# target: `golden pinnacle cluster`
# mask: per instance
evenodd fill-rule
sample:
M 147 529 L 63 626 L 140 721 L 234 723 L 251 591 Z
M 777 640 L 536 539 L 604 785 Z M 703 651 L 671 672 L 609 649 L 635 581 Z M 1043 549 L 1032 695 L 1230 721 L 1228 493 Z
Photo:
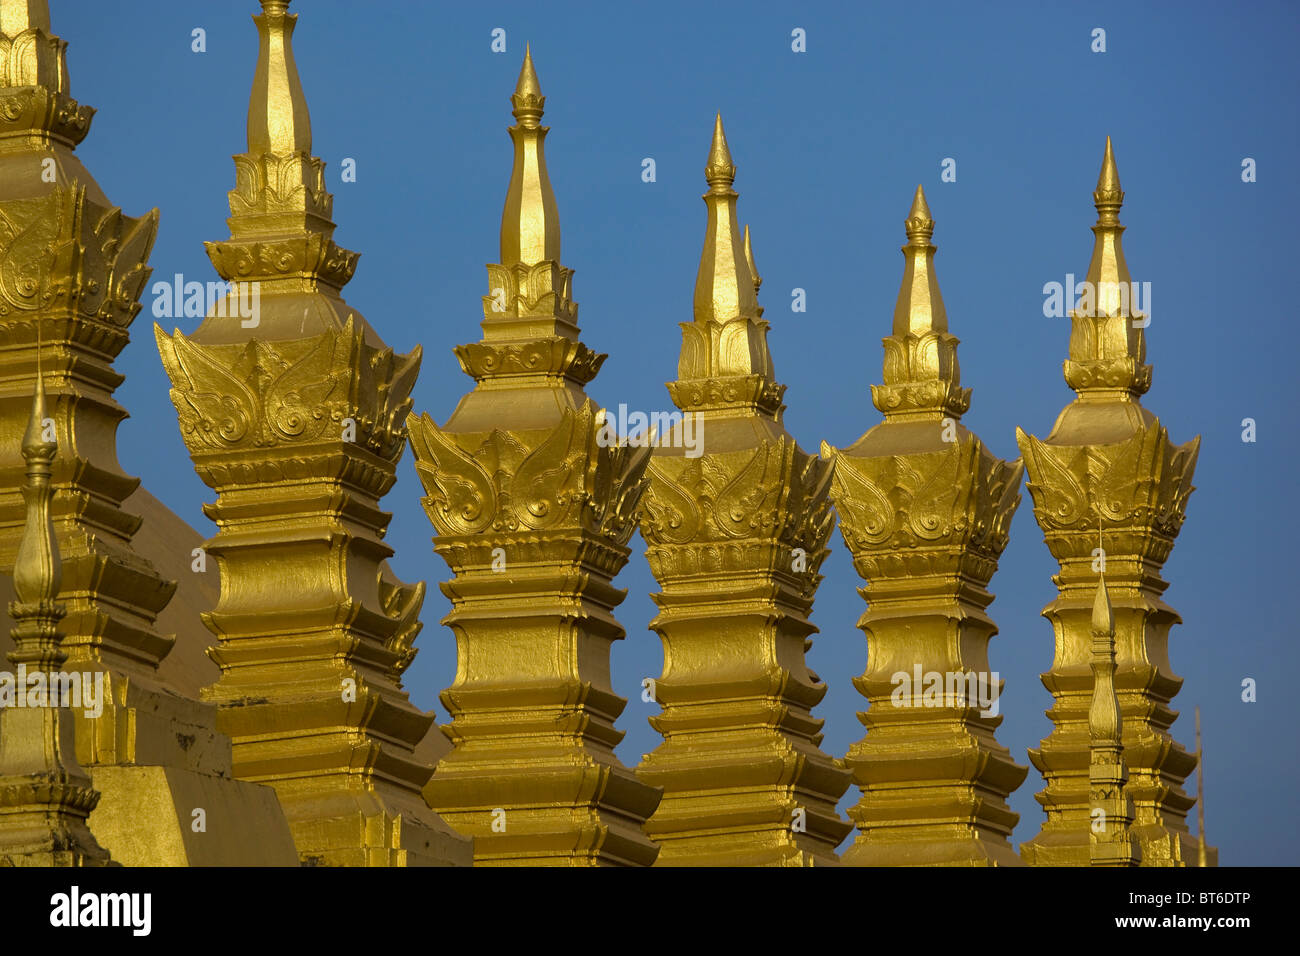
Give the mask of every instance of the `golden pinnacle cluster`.
M 512 98 L 514 162 L 478 341 L 454 349 L 473 386 L 443 425 L 411 407 L 422 351 L 398 355 L 341 295 L 358 257 L 333 243 L 332 207 L 293 56 L 288 0 L 262 0 L 246 151 L 237 156 L 228 240 L 206 244 L 222 279 L 259 284 L 260 321 L 249 329 L 219 302 L 191 336 L 154 327 L 184 442 L 216 500 L 203 508 L 218 530 L 206 543 L 117 464 L 116 360 L 139 308 L 159 213 L 131 219 L 111 204 L 74 153 L 94 112 L 70 96 L 64 42 L 52 33 L 45 0 L 0 0 L 0 580 L 10 619 L 0 633 L 8 663 L 51 680 L 70 669 L 103 679 L 105 702 L 95 718 L 56 698 L 39 707 L 0 707 L 0 865 L 932 865 L 1209 866 L 1218 854 L 1189 833 L 1184 782 L 1198 761 L 1170 735 L 1179 680 L 1168 664 L 1167 633 L 1177 620 L 1159 573 L 1182 523 L 1200 440 L 1177 446 L 1139 399 L 1151 382 L 1140 315 L 1130 308 L 1118 213 L 1124 197 L 1109 139 L 1094 199 L 1093 307 L 1074 311 L 1064 378 L 1077 394 L 1045 439 L 1016 432 L 1023 460 L 1001 461 L 959 421 L 970 405 L 934 268 L 933 218 L 919 186 L 905 221 L 904 272 L 873 403 L 884 416 L 850 447 L 806 453 L 785 428 L 748 227 L 739 227 L 734 165 L 719 115 L 705 167 L 706 236 L 671 396 L 683 428 L 699 428 L 704 443 L 603 441 L 607 416 L 584 391 L 605 360 L 582 343 L 545 156 L 544 97 L 528 53 Z M 1007 799 L 1028 773 L 995 738 L 1002 717 L 968 693 L 898 707 L 897 674 L 990 676 L 990 590 L 1025 474 L 1060 594 L 1044 611 L 1055 632 L 1050 735 L 1028 756 L 1044 778 L 1042 829 L 1017 850 Z M 382 501 L 409 442 L 441 559 L 457 656 L 445 728 L 410 702 L 401 678 L 414 656 L 425 589 L 391 574 Z M 838 760 L 824 752 L 816 708 L 828 687 L 806 664 L 813 604 L 836 515 L 866 599 L 865 737 Z M 609 659 L 624 591 L 614 585 L 639 528 L 654 577 L 665 672 L 653 684 L 662 744 L 631 769 L 614 755 L 625 698 L 611 685 Z M 862 790 L 846 821 L 835 808 L 851 783 Z

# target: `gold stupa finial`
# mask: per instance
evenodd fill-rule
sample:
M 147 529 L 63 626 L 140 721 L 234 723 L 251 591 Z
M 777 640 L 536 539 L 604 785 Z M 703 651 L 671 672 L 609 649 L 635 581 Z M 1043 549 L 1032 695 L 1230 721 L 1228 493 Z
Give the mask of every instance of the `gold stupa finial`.
M 1122 251 L 1121 238 L 1124 228 L 1119 221 L 1118 214 L 1123 204 L 1123 197 L 1111 139 L 1107 136 L 1103 161 L 1093 199 L 1099 218 L 1093 229 L 1096 239 L 1087 277 L 1095 294 L 1092 310 L 1086 307 L 1082 310 L 1100 316 L 1131 315 L 1131 304 L 1126 298 L 1121 302 L 1119 283 L 1129 284 L 1130 276 Z
M 293 56 L 291 40 L 297 17 L 288 13 L 289 0 L 261 0 L 262 14 L 253 17 L 259 32 L 259 53 L 250 100 L 247 124 L 248 155 L 310 153 L 312 148 L 310 120 L 305 96 Z
M 1106 141 L 1104 155 L 1097 186 L 1094 192 L 1094 201 L 1099 213 L 1099 224 L 1118 224 L 1118 210 L 1122 207 L 1124 194 L 1121 187 L 1111 139 L 1108 134 Z
M 755 413 L 780 420 L 784 387 L 777 382 L 766 338 L 768 326 L 756 296 L 762 280 L 757 276 L 748 229 L 740 230 L 737 209 L 738 195 L 732 187 L 735 171 L 720 114 L 716 115 L 705 174 L 709 189 L 702 197 L 707 209 L 706 233 L 694 289 L 693 321 L 681 323 L 684 337 L 679 355 L 677 381 L 667 385 L 677 407 L 685 411 L 727 415 Z M 701 393 L 700 382 L 708 383 Z
M 22 488 L 26 511 L 24 527 L 18 543 L 13 574 L 15 599 L 8 607 L 14 622 L 14 648 L 8 656 L 10 661 L 48 668 L 57 668 L 65 658 L 59 648 L 60 636 L 55 627 L 65 612 L 56 602 L 61 584 L 61 566 L 50 515 L 52 466 L 58 443 L 46 438 L 45 392 L 38 372 L 30 417 L 23 437 L 21 451 L 26 464 L 26 480 Z
M 1145 364 L 1144 312 L 1141 308 L 1143 291 L 1133 282 L 1123 253 L 1121 237 L 1125 227 L 1118 220 L 1124 197 L 1111 140 L 1107 137 L 1103 160 L 1093 199 L 1099 217 L 1092 229 L 1095 238 L 1092 255 L 1078 303 L 1071 303 L 1072 334 L 1065 374 L 1067 383 L 1087 401 L 1134 401 L 1150 387 L 1151 367 Z
M 1092 827 L 1089 843 L 1089 861 L 1093 866 L 1132 866 L 1140 863 L 1140 849 L 1131 836 L 1132 803 L 1125 791 L 1128 775 L 1122 739 L 1121 713 L 1114 681 L 1116 670 L 1115 637 L 1115 620 L 1103 572 L 1099 575 L 1091 617 L 1092 652 L 1091 667 L 1094 683 L 1088 715 L 1090 749 L 1089 770 L 1089 795 L 1093 814 L 1100 812 L 1101 828 Z
M 238 293 L 247 303 L 255 286 L 261 307 L 256 335 L 280 335 L 301 329 L 305 314 L 301 303 L 272 305 L 270 299 L 284 293 L 294 296 L 318 292 L 335 299 L 354 273 L 358 255 L 333 243 L 332 196 L 326 188 L 323 161 L 312 154 L 312 137 L 308 106 L 292 50 L 292 38 L 298 15 L 288 13 L 289 0 L 261 0 L 261 13 L 253 15 L 259 38 L 259 51 L 251 89 L 247 119 L 247 152 L 235 155 L 236 187 L 228 192 L 230 240 L 205 243 L 210 260 L 223 279 L 242 284 Z M 234 300 L 222 303 L 200 328 L 203 335 L 220 334 L 230 327 L 229 317 L 245 306 Z M 312 309 L 313 325 L 343 323 L 343 318 Z
M 531 55 L 530 44 L 526 44 L 525 57 L 523 61 L 514 96 L 517 101 L 515 106 L 525 105 L 533 101 L 544 103 L 544 98 L 541 93 L 539 82 Z M 538 113 L 540 117 L 540 108 Z
M 1136 398 L 1151 386 L 1151 366 L 1142 364 L 1147 356 L 1147 344 L 1139 318 L 1140 291 L 1129 274 L 1121 239 L 1125 229 L 1119 222 L 1119 211 L 1125 202 L 1125 192 L 1119 186 L 1119 171 L 1110 137 L 1106 137 L 1106 148 L 1092 201 L 1097 208 L 1097 222 L 1093 227 L 1092 257 L 1078 303 L 1071 303 L 1070 363 L 1066 367 L 1066 380 L 1079 395 L 1094 394 L 1101 401 Z
M 890 420 L 935 420 L 961 417 L 970 407 L 970 390 L 960 387 L 960 372 L 956 349 L 960 341 L 948 332 L 948 319 L 934 266 L 935 246 L 930 242 L 935 224 L 922 187 L 918 184 L 904 225 L 908 242 L 901 248 L 906 263 L 896 303 L 890 336 L 884 339 L 883 385 L 872 387 L 874 404 Z
M 549 129 L 540 125 L 545 103 L 531 55 L 531 48 L 527 46 L 515 92 L 511 98 L 516 125 L 509 129 L 514 146 L 514 162 L 503 213 L 500 240 L 501 264 L 509 266 L 518 264 L 533 265 L 543 261 L 559 263 L 561 258 L 560 228 L 557 204 L 548 174 L 544 152 L 544 141 Z
M 1091 621 L 1093 634 L 1099 633 L 1113 639 L 1115 632 L 1113 610 L 1109 597 L 1103 573 L 1100 575 L 1095 595 Z
M 708 209 L 708 224 L 694 293 L 694 318 L 697 323 L 712 321 L 723 323 L 739 317 L 757 318 L 757 302 L 754 279 L 750 272 L 743 236 L 738 224 L 736 204 L 738 194 L 731 188 L 736 173 L 719 112 L 716 118 L 705 175 L 710 188 L 703 198 Z
M 922 186 L 918 184 L 905 226 L 908 244 L 902 248 L 906 261 L 905 271 L 895 309 L 892 331 L 895 336 L 910 332 L 919 336 L 929 332 L 948 332 L 946 312 L 933 266 L 933 260 L 936 249 L 930 242 L 934 228 L 934 222 L 927 204 Z
M 1103 571 L 1099 574 L 1091 616 L 1092 653 L 1091 666 L 1094 678 L 1094 685 L 1089 712 L 1089 735 L 1094 756 L 1092 762 L 1095 766 L 1098 762 L 1096 755 L 1099 748 L 1109 756 L 1103 763 L 1110 765 L 1122 760 L 1122 744 L 1119 706 L 1114 684 L 1116 662 L 1114 642 L 1115 626 L 1114 616 Z
M 735 178 L 736 168 L 732 160 L 720 113 L 718 112 L 715 119 L 715 125 L 708 160 L 706 166 L 706 179 L 712 191 L 724 193 L 730 190 Z
M 911 245 L 920 246 L 928 245 L 933 234 L 934 222 L 924 194 L 923 186 L 918 184 L 905 226 L 906 234 Z

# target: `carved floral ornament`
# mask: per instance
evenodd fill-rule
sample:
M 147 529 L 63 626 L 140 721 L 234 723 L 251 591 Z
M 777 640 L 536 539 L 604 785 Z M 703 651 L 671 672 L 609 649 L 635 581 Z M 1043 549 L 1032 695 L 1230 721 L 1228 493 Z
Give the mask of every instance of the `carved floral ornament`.
M 422 354 L 419 346 L 407 355 L 395 355 L 391 348 L 376 349 L 364 342 L 364 333 L 350 314 L 345 327 L 300 340 L 272 343 L 256 338 L 234 345 L 203 346 L 176 332 L 169 336 L 155 325 L 155 333 L 166 370 L 173 383 L 170 395 L 177 410 L 183 435 L 193 451 L 268 448 L 281 444 L 342 440 L 347 419 L 355 425 L 355 440 L 389 461 L 400 455 L 412 389 Z
M 236 169 L 236 187 L 228 193 L 232 216 L 238 219 L 261 214 L 291 211 L 307 211 L 328 221 L 332 214 L 332 195 L 325 189 L 323 160 L 305 153 L 278 154 L 272 153 L 238 154 L 233 157 Z
M 571 299 L 573 270 L 548 259 L 534 264 L 519 263 L 509 264 L 488 264 L 489 294 L 482 298 L 485 320 L 509 318 L 520 316 L 555 316 L 577 326 L 578 305 Z
M 643 502 L 642 534 L 651 545 L 683 545 L 744 539 L 768 539 L 815 555 L 824 548 L 834 521 L 828 497 L 831 470 L 821 461 L 800 451 L 792 438 L 784 437 L 777 441 L 764 441 L 752 450 L 707 455 L 691 459 L 653 460 L 650 467 L 652 480 Z
M 1133 524 L 1148 525 L 1170 538 L 1179 534 L 1189 494 L 1194 490 L 1191 480 L 1199 450 L 1199 437 L 1179 447 L 1169 442 L 1166 429 L 1156 421 L 1121 443 L 1097 446 L 1052 446 L 1017 429 L 1017 440 L 1030 466 L 1031 480 L 1026 483 L 1034 499 L 1036 516 L 1045 530 L 1096 529 L 1099 512 L 1106 525 Z
M 997 555 L 1005 548 L 1012 516 L 1020 500 L 1019 487 L 1024 464 L 1004 462 L 987 453 L 979 440 L 973 437 L 939 452 L 871 458 L 854 458 L 824 444 L 822 454 L 834 463 L 833 495 L 846 543 L 854 553 L 921 546 L 941 543 L 957 545 L 964 542 Z
M 429 495 L 422 499 L 429 518 L 440 535 L 472 535 L 488 529 L 498 532 L 564 530 L 579 528 L 625 545 L 636 525 L 636 509 L 646 481 L 644 473 L 652 449 L 648 446 L 604 445 L 596 440 L 603 423 L 603 414 L 589 398 L 577 409 L 566 409 L 558 425 L 547 433 L 496 430 L 462 439 L 472 450 L 438 427 L 428 415 L 410 418 L 410 440 L 416 456 L 416 468 Z
M 141 308 L 138 299 L 152 271 L 146 264 L 157 231 L 158 215 L 157 209 L 138 219 L 124 216 L 118 207 L 102 208 L 89 201 L 84 185 L 56 189 L 38 198 L 7 201 L 0 210 L 0 315 L 72 305 L 79 313 L 126 329 Z
M 486 341 L 458 346 L 454 351 L 464 372 L 480 382 L 490 379 L 539 375 L 563 377 L 584 386 L 594 378 L 608 355 L 594 352 L 581 342 L 561 336 L 548 336 L 530 341 L 498 344 Z

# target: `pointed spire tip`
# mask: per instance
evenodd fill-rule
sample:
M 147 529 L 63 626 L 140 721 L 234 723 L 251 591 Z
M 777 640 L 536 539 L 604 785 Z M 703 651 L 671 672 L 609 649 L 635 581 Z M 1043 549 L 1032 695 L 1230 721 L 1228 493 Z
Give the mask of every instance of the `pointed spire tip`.
M 708 160 L 706 166 L 706 180 L 713 189 L 729 190 L 734 181 L 735 171 L 720 112 L 718 111 L 715 118 L 715 123 Z
M 1108 591 L 1104 577 L 1104 572 L 1099 577 L 1094 603 L 1091 622 L 1093 631 L 1112 637 L 1114 636 L 1114 620 L 1112 606 L 1109 599 Z
M 1106 140 L 1103 161 L 1099 175 L 1097 187 L 1097 194 L 1108 197 L 1118 194 L 1122 202 L 1121 186 L 1111 138 L 1108 134 Z
M 519 96 L 530 96 L 537 97 L 541 95 L 540 85 L 531 54 L 531 48 L 530 43 L 526 43 L 525 53 L 515 92 Z
M 914 196 L 911 208 L 909 212 L 909 219 L 918 219 L 931 220 L 932 216 L 924 193 L 923 186 L 918 184 Z
M 22 449 L 24 453 L 32 453 L 39 452 L 47 443 L 43 441 L 43 437 L 45 413 L 45 396 L 42 377 L 38 374 L 34 391 L 31 413 L 23 438 Z

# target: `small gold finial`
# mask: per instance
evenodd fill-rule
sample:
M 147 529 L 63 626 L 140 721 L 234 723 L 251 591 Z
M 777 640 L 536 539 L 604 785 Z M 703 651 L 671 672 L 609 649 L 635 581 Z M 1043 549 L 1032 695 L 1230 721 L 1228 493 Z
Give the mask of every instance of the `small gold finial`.
M 745 257 L 747 266 L 753 279 L 756 296 L 760 290 L 763 281 L 756 267 L 752 249 L 750 233 L 750 226 L 745 224 L 743 240 Z
M 25 523 L 18 544 L 13 575 L 15 600 L 10 605 L 10 613 L 15 622 L 15 661 L 42 662 L 57 644 L 54 625 L 63 614 L 52 607 L 61 585 L 61 568 L 50 515 L 52 465 L 57 449 L 57 442 L 46 439 L 45 394 L 42 381 L 38 374 L 29 420 L 23 437 L 21 451 L 26 464 L 26 480 L 22 488 L 26 511 Z
M 905 231 L 910 244 L 921 246 L 929 245 L 934 230 L 934 222 L 924 194 L 923 187 L 918 183 L 912 205 L 905 223 Z
M 312 145 L 309 112 L 293 54 L 291 40 L 297 16 L 288 13 L 289 0 L 261 0 L 262 14 L 252 16 L 259 33 L 259 52 L 251 94 L 247 124 L 248 155 L 283 155 L 297 153 L 311 154 Z
M 515 92 L 511 95 L 512 111 L 517 123 L 508 129 L 514 145 L 514 162 L 503 213 L 500 240 L 500 263 L 504 265 L 526 264 L 533 265 L 543 261 L 560 262 L 561 250 L 558 210 L 544 155 L 544 141 L 549 129 L 540 125 L 545 103 L 528 45 Z
M 736 168 L 733 163 L 719 111 L 716 116 L 714 130 L 706 170 L 706 180 L 714 192 L 726 192 L 730 190 L 735 178 Z
M 540 120 L 544 112 L 545 97 L 541 94 L 540 83 L 531 57 L 530 44 L 526 44 L 525 55 L 515 90 L 511 97 L 514 116 L 521 127 L 532 129 L 539 128 Z
M 960 370 L 957 352 L 958 339 L 949 333 L 947 314 L 934 265 L 936 247 L 930 242 L 935 224 L 922 187 L 918 183 L 904 226 L 908 242 L 900 248 L 905 258 L 904 271 L 896 301 L 890 335 L 884 339 L 883 385 L 872 387 L 873 402 L 889 421 L 957 419 L 969 409 L 971 389 L 960 386 Z
M 252 16 L 260 39 L 247 116 L 247 151 L 235 156 L 236 188 L 228 192 L 230 240 L 205 243 L 209 257 L 221 278 L 240 285 L 234 296 L 256 289 L 263 309 L 257 335 L 298 327 L 297 315 L 302 307 L 277 298 L 282 293 L 321 292 L 333 298 L 352 277 L 358 255 L 333 243 L 332 196 L 326 188 L 323 160 L 311 154 L 312 136 L 308 106 L 291 45 L 298 16 L 288 12 L 289 0 L 261 0 L 261 13 Z M 211 311 L 199 333 L 223 335 L 227 327 L 226 306 L 237 308 L 233 299 Z M 303 257 L 303 237 L 309 238 L 308 248 L 322 250 Z M 282 264 L 299 262 L 293 269 Z
M 42 380 L 38 373 L 31 412 L 23 437 L 21 449 L 24 458 L 29 460 L 34 458 L 41 461 L 52 461 L 56 447 L 55 443 L 44 441 L 45 397 Z
M 1109 136 L 1093 200 L 1099 215 L 1093 228 L 1094 247 L 1078 303 L 1070 303 L 1071 331 L 1065 381 L 1082 397 L 1099 401 L 1133 401 L 1150 387 L 1151 367 L 1145 364 L 1145 339 L 1139 306 L 1149 299 L 1149 284 L 1133 283 L 1123 252 L 1122 237 L 1125 227 L 1120 224 L 1118 215 L 1124 196 Z
M 930 242 L 935 224 L 925 198 L 923 188 L 918 184 L 905 224 L 908 244 L 901 248 L 906 258 L 905 270 L 896 304 L 892 329 L 893 336 L 905 335 L 909 332 L 919 336 L 931 331 L 947 333 L 948 329 L 946 311 L 933 266 L 935 248 Z M 936 367 L 928 370 L 938 377 L 941 371 Z
M 1104 155 L 1097 186 L 1094 192 L 1094 202 L 1099 213 L 1098 225 L 1118 225 L 1118 212 L 1123 204 L 1124 193 L 1120 185 L 1120 181 L 1110 136 L 1107 136 Z
M 1099 577 L 1091 616 L 1092 652 L 1090 665 L 1094 681 L 1088 715 L 1088 728 L 1090 744 L 1089 773 L 1089 797 L 1094 813 L 1100 811 L 1106 824 L 1101 831 L 1093 830 L 1090 840 L 1089 859 L 1093 866 L 1131 866 L 1140 864 L 1140 848 L 1131 837 L 1132 803 L 1125 791 L 1128 775 L 1124 754 L 1121 710 L 1114 683 L 1116 670 L 1115 637 L 1115 622 L 1103 572 Z
M 515 92 L 519 96 L 541 96 L 540 85 L 531 55 L 530 42 L 526 47 L 525 54 Z
M 710 187 L 703 197 L 708 209 L 708 224 L 694 294 L 694 318 L 697 323 L 712 321 L 723 323 L 739 317 L 757 318 L 756 286 L 748 265 L 743 236 L 738 224 L 736 202 L 739 195 L 731 188 L 735 171 L 719 112 L 716 118 L 706 171 L 706 179 Z M 701 377 L 717 373 L 697 370 L 696 374 Z M 686 377 L 679 369 L 679 377 Z
M 1093 632 L 1104 634 L 1113 638 L 1115 633 L 1113 611 L 1103 573 L 1100 574 L 1093 607 L 1091 623 Z

